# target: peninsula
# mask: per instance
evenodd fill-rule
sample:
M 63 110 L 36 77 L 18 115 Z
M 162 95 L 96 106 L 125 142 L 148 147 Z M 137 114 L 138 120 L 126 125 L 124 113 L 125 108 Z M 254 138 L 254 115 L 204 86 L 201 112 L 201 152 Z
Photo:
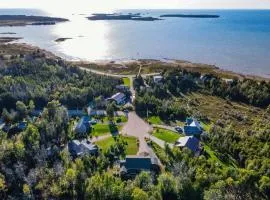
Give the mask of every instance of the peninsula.
M 42 16 L 36 16 L 18 15 L 0 15 L 0 26 L 17 26 L 36 25 L 53 25 L 59 22 L 65 22 L 70 20 L 63 18 L 52 17 Z
M 187 18 L 218 18 L 221 16 L 217 15 L 201 14 L 167 14 L 159 16 L 163 18 L 166 17 L 172 17 Z
M 93 14 L 92 16 L 86 17 L 90 20 L 96 21 L 97 20 L 124 20 L 141 21 L 153 21 L 160 20 L 162 19 L 151 17 L 142 17 L 141 15 L 137 14 L 107 14 L 101 13 L 99 14 Z

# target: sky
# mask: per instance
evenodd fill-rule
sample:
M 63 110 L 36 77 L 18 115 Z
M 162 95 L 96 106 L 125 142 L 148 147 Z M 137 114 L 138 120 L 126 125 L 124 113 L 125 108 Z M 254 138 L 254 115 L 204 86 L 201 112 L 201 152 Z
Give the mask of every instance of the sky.
M 178 8 L 189 9 L 205 9 L 209 8 L 218 9 L 270 9 L 270 0 L 0 0 L 0 8 L 35 8 L 42 9 L 53 12 L 61 11 L 66 10 L 66 11 L 77 10 L 100 10 L 123 9 L 162 9 L 174 9 Z

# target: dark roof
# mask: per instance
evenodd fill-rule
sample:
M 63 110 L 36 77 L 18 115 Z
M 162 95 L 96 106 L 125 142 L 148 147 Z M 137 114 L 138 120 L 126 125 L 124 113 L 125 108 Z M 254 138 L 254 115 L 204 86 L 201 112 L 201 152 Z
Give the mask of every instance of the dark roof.
M 130 169 L 134 169 L 149 170 L 151 169 L 152 162 L 151 157 L 132 156 L 127 156 L 125 162 L 123 163 L 125 168 L 128 170 Z
M 203 131 L 203 129 L 201 125 L 196 119 L 192 118 L 187 118 L 186 120 L 186 124 L 188 124 L 184 126 L 184 132 L 186 135 L 190 135 L 201 134 Z
M 202 132 L 202 130 L 200 128 L 191 126 L 184 126 L 184 133 L 187 135 L 192 135 L 201 134 Z
M 89 130 L 90 126 L 89 122 L 90 118 L 87 116 L 83 116 L 80 120 L 76 125 L 75 130 L 77 133 L 85 133 Z
M 190 149 L 191 151 L 196 152 L 198 150 L 199 146 L 199 141 L 196 137 L 192 136 L 186 136 L 184 137 L 180 137 L 176 143 L 176 146 L 182 147 L 186 147 Z

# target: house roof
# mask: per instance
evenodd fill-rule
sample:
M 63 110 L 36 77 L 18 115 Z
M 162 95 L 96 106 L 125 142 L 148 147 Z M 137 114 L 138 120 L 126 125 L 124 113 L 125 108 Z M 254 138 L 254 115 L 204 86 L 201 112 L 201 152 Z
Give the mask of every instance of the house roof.
M 97 146 L 89 141 L 90 140 L 83 140 L 81 143 L 82 147 L 90 151 L 98 149 L 97 148 Z
M 83 116 L 77 124 L 75 128 L 75 130 L 83 132 L 87 131 L 87 128 L 89 127 L 86 127 L 91 125 L 88 123 L 90 119 L 88 116 Z
M 114 100 L 118 102 L 122 100 L 125 96 L 125 94 L 119 92 L 119 93 L 114 94 L 110 99 Z
M 160 79 L 164 78 L 160 75 L 156 75 L 155 77 L 154 75 L 154 79 Z
M 69 144 L 68 146 L 70 151 L 74 152 L 77 155 L 81 155 L 85 153 L 97 152 L 96 151 L 98 150 L 97 146 L 92 143 L 88 140 L 84 139 L 86 140 L 81 141 L 81 142 L 78 140 L 72 140 Z
M 152 162 L 151 157 L 135 156 L 127 156 L 124 162 L 124 165 L 127 170 L 132 169 L 137 169 L 150 170 L 151 168 Z
M 178 147 L 186 147 L 193 151 L 194 152 L 198 149 L 199 145 L 199 141 L 196 137 L 192 136 L 184 136 L 186 137 L 181 137 L 177 140 L 176 145 Z

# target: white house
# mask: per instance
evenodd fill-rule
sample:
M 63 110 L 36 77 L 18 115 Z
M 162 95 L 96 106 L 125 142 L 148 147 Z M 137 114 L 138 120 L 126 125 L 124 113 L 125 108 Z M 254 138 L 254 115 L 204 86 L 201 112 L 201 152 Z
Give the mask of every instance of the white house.
M 120 105 L 125 103 L 126 102 L 126 98 L 125 94 L 118 92 L 120 93 L 117 93 L 107 100 L 111 100 L 116 102 L 116 104 Z
M 155 76 L 153 77 L 154 83 L 160 83 L 162 81 L 163 77 L 160 75 Z

